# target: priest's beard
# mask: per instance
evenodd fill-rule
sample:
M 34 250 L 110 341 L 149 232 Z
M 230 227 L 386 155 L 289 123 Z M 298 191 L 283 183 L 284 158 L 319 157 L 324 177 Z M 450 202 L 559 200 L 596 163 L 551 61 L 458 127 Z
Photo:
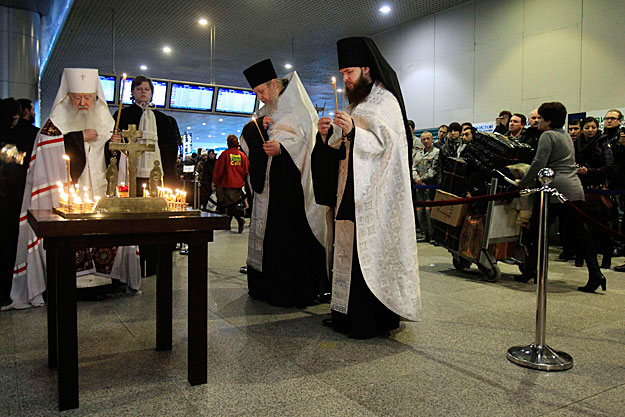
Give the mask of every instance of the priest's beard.
M 70 112 L 70 119 L 68 122 L 68 126 L 71 131 L 80 131 L 90 129 L 98 130 L 98 119 L 93 106 L 91 109 L 85 110 L 81 110 L 73 109 L 73 112 Z
M 364 101 L 371 91 L 373 83 L 374 82 L 370 82 L 361 74 L 360 78 L 357 81 L 351 88 L 346 88 L 346 95 L 348 99 L 350 104 L 356 105 Z

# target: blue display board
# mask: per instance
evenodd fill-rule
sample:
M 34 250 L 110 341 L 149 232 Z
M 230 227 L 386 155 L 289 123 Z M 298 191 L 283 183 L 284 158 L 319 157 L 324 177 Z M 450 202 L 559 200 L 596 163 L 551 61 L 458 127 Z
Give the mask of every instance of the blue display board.
M 104 91 L 105 99 L 108 103 L 115 103 L 115 93 L 116 77 L 114 76 L 101 75 L 99 76 L 102 87 Z
M 214 87 L 206 85 L 179 83 L 172 82 L 169 107 L 173 109 L 181 109 L 205 111 L 211 111 L 214 91 Z
M 217 93 L 217 97 L 215 109 L 216 112 L 246 114 L 250 115 L 254 112 L 256 104 L 256 95 L 253 91 L 241 89 L 219 87 Z

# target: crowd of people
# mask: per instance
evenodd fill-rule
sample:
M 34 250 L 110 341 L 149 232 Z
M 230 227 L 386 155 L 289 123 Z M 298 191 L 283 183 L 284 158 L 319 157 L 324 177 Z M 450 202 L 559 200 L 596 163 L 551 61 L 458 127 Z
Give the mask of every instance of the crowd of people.
M 125 166 L 126 157 L 109 144 L 124 141 L 119 131 L 134 123 L 143 133 L 140 143 L 153 145 L 156 152 L 144 152 L 137 164 L 137 182 L 148 182 L 155 167 L 161 167 L 166 184 L 185 182 L 191 200 L 196 199 L 203 210 L 214 204 L 215 210 L 237 220 L 239 234 L 245 225 L 243 209 L 245 197 L 249 198 L 250 229 L 246 270 L 250 296 L 280 307 L 302 307 L 329 298 L 332 316 L 323 323 L 354 338 L 369 338 L 398 328 L 400 318 L 419 320 L 420 298 L 416 225 L 422 231 L 420 241 L 434 243 L 430 208 L 413 206 L 413 202 L 433 200 L 442 179 L 442 169 L 450 158 L 470 157 L 483 137 L 470 122 L 440 125 L 436 137 L 430 130 L 414 137 L 415 123 L 408 120 L 397 76 L 370 38 L 345 38 L 337 43 L 339 67 L 350 106 L 331 117 L 319 117 L 296 72 L 278 78 L 270 59 L 248 67 L 243 74 L 264 105 L 255 120 L 244 127 L 240 138 L 229 134 L 226 149 L 218 158 L 214 150 L 200 150 L 183 159 L 179 154 L 180 136 L 175 120 L 150 106 L 154 87 L 150 79 L 140 76 L 132 81 L 133 105 L 123 108 L 116 131 L 95 70 L 66 68 L 52 112 L 40 131 L 33 126 L 34 114 L 31 101 L 2 100 L 0 133 L 3 143 L 12 143 L 28 154 L 26 166 L 2 165 L 0 188 L 1 218 L 9 232 L 2 236 L 2 295 L 11 294 L 12 309 L 41 305 L 45 285 L 42 247 L 20 214 L 29 208 L 49 208 L 59 201 L 58 191 L 48 186 L 64 173 L 61 154 L 69 154 L 72 162 L 71 180 L 94 193 L 105 185 L 105 166 Z M 584 190 L 625 189 L 625 129 L 620 127 L 624 119 L 619 109 L 607 112 L 602 130 L 594 117 L 568 121 L 568 133 L 564 131 L 567 109 L 559 102 L 550 102 L 526 115 L 505 110 L 498 114 L 492 138 L 524 144 L 528 174 L 517 180 L 519 188 L 536 185 L 535 172 L 546 165 L 556 171 L 555 185 L 566 197 L 602 223 L 612 222 L 615 229 L 625 229 L 625 196 L 611 197 L 601 193 L 584 195 Z M 564 247 L 560 258 L 588 265 L 589 282 L 579 289 L 588 293 L 607 286 L 596 257 L 602 253 L 601 267 L 610 268 L 615 242 L 575 221 L 560 205 L 551 209 L 559 217 Z M 107 274 L 125 281 L 130 289 L 139 290 L 137 250 L 117 248 L 132 276 L 118 277 L 109 267 Z M 535 218 L 527 229 L 528 269 L 518 280 L 536 279 Z M 151 247 L 141 247 L 142 266 L 147 264 L 146 276 L 154 272 L 155 253 Z M 97 258 L 93 248 L 86 250 L 85 260 Z M 199 182 L 199 197 L 192 193 Z M 625 272 L 625 265 L 614 268 Z
M 623 233 L 625 229 L 625 191 L 622 195 L 618 192 L 625 189 L 625 130 L 622 112 L 617 109 L 611 109 L 604 116 L 602 129 L 598 119 L 591 116 L 568 121 L 568 136 L 575 168 L 574 177 L 579 179 L 587 193 L 578 206 L 602 224 L 608 224 L 616 231 Z M 416 190 L 416 201 L 433 200 L 435 189 L 441 184 L 443 163 L 447 157 L 462 157 L 476 130 L 470 122 L 461 123 L 453 122 L 448 125 L 440 125 L 437 140 L 434 144 L 432 131 L 424 131 L 419 138 L 414 136 L 412 175 Z M 536 159 L 540 138 L 543 132 L 539 127 L 541 119 L 538 108 L 530 112 L 529 119 L 523 114 L 502 110 L 496 118 L 494 132 L 509 140 L 529 145 L 532 150 L 525 162 L 529 164 Z M 602 256 L 600 268 L 609 269 L 613 255 L 621 256 L 625 254 L 622 243 L 614 241 L 596 228 L 589 226 L 588 231 L 593 245 Z M 566 227 L 567 220 L 560 217 L 560 240 L 564 250 L 558 258 L 566 261 L 575 259 L 576 266 L 584 266 L 584 250 L 577 250 L 572 243 L 580 239 L 571 227 Z M 433 233 L 429 208 L 417 207 L 416 212 L 421 234 L 420 241 L 438 244 L 431 239 Z M 615 271 L 625 272 L 625 265 L 613 267 Z M 603 192 L 609 189 L 611 193 Z

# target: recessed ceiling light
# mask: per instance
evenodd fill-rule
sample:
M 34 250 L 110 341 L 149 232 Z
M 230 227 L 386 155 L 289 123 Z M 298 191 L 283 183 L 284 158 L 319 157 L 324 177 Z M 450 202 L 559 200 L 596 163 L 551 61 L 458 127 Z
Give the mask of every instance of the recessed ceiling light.
M 204 126 L 207 124 L 204 122 L 201 124 Z
M 343 92 L 343 89 L 339 88 L 338 87 L 337 92 L 341 93 L 339 92 Z
M 148 69 L 149 68 L 145 65 L 141 65 L 140 68 L 140 69 L 144 71 Z
M 205 18 L 200 18 L 202 19 L 199 19 L 198 23 L 201 25 L 205 26 L 209 23 L 208 22 Z
M 187 130 L 190 130 L 192 128 L 189 126 L 187 126 Z
M 163 52 L 165 53 L 169 53 L 171 52 L 171 48 L 168 46 L 164 46 L 162 49 Z
M 390 6 L 386 5 L 383 5 L 379 10 L 381 13 L 386 14 L 390 12 L 391 10 Z
M 219 118 L 218 121 L 221 122 L 224 120 L 221 118 Z
M 287 63 L 283 66 L 287 69 L 291 69 L 292 67 L 293 66 L 289 63 Z

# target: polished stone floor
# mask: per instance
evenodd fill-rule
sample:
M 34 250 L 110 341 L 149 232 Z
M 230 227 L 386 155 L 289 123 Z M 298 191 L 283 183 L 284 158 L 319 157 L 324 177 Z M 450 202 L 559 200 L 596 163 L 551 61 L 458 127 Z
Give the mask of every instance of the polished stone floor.
M 247 229 L 242 236 L 228 231 L 218 232 L 209 247 L 209 373 L 207 385 L 191 387 L 186 380 L 186 257 L 176 254 L 174 278 L 174 346 L 171 352 L 155 352 L 155 276 L 143 280 L 143 295 L 116 297 L 97 302 L 78 303 L 80 408 L 61 414 L 99 416 L 168 416 L 172 415 L 251 416 L 625 416 L 625 274 L 607 271 L 608 291 L 589 295 L 575 290 L 587 280 L 585 270 L 556 260 L 557 250 L 552 250 L 548 299 L 547 343 L 574 356 L 574 369 L 557 373 L 536 372 L 516 366 L 506 359 L 506 348 L 534 341 L 536 286 L 514 282 L 515 266 L 501 265 L 505 275 L 496 283 L 483 282 L 475 266 L 466 272 L 456 272 L 445 249 L 419 243 L 422 299 L 422 322 L 402 324 L 402 330 L 385 339 L 351 340 L 321 325 L 321 320 L 329 315 L 329 306 L 323 303 L 304 310 L 275 308 L 248 298 L 245 276 L 238 272 L 246 257 Z M 0 313 L 0 416 L 57 415 L 56 372 L 47 369 L 46 308 Z

